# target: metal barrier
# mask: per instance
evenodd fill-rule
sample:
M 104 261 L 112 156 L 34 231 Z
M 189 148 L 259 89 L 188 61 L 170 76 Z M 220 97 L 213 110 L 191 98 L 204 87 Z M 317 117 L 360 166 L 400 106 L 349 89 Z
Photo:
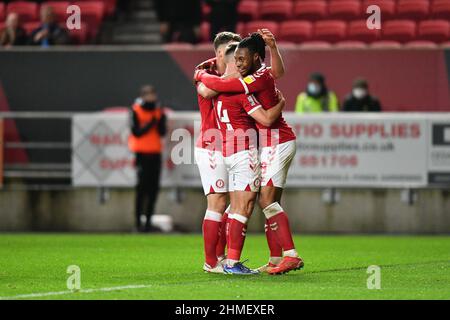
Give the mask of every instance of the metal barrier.
M 71 149 L 71 121 L 74 113 L 70 112 L 0 112 L 0 119 L 4 119 L 4 142 L 3 147 L 4 161 L 3 170 L 4 184 L 13 189 L 19 189 L 58 190 L 71 189 L 71 165 L 70 161 Z M 16 152 L 24 152 L 28 161 L 10 161 Z M 8 136 L 14 135 L 17 127 L 18 141 L 7 139 Z

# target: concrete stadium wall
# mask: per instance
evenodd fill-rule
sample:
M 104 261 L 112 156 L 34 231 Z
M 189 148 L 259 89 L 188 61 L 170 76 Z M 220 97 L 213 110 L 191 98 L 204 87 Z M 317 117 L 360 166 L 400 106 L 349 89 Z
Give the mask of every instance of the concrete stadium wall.
M 287 189 L 283 201 L 283 206 L 290 216 L 292 229 L 297 233 L 450 233 L 450 192 L 443 190 L 418 190 L 416 203 L 412 205 L 400 202 L 400 190 L 358 190 L 340 189 L 340 202 L 333 204 L 323 204 L 322 199 L 322 189 Z M 111 189 L 109 200 L 103 204 L 99 203 L 97 189 L 77 189 L 61 191 L 19 191 L 6 188 L 0 191 L 0 231 L 6 232 L 25 231 L 66 231 L 89 232 L 128 232 L 132 230 L 134 223 L 133 211 L 134 195 L 133 191 L 128 189 Z M 206 206 L 205 199 L 200 189 L 186 189 L 177 194 L 174 190 L 163 190 L 159 196 L 156 210 L 156 214 L 166 214 L 171 215 L 178 230 L 189 232 L 200 232 L 202 219 Z M 264 217 L 257 207 L 251 220 L 249 228 L 249 232 L 263 232 Z

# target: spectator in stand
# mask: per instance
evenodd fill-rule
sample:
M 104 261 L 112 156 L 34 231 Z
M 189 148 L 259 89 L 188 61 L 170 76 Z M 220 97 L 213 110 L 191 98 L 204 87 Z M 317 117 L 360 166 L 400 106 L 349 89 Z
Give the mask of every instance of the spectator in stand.
M 53 8 L 49 6 L 44 6 L 46 7 L 41 7 L 41 25 L 31 33 L 30 39 L 31 45 L 40 45 L 46 47 L 53 45 L 61 45 L 69 43 L 69 37 L 67 32 L 57 24 L 53 10 Z
M 365 79 L 361 78 L 357 78 L 353 83 L 352 93 L 348 94 L 343 103 L 343 111 L 348 112 L 378 112 L 382 111 L 380 101 L 374 96 L 370 95 L 368 83 Z
M 237 7 L 240 0 L 204 0 L 211 8 L 210 17 L 210 38 L 212 42 L 217 34 L 223 31 L 235 32 L 237 21 L 238 14 L 237 13 Z
M 295 111 L 299 113 L 327 112 L 335 112 L 339 110 L 338 101 L 336 94 L 328 89 L 326 85 L 325 79 L 323 75 L 319 73 L 312 73 L 310 76 L 309 81 L 307 85 L 306 92 L 303 92 L 298 95 L 296 103 Z
M 200 35 L 200 26 L 202 17 L 201 6 L 201 0 L 185 0 L 181 1 L 177 0 L 155 0 L 156 9 L 160 25 L 160 29 L 163 42 L 186 42 L 194 44 L 198 42 Z
M 158 231 L 150 224 L 159 190 L 160 176 L 162 158 L 162 144 L 161 139 L 166 133 L 166 117 L 162 109 L 158 103 L 158 97 L 156 91 L 152 85 L 146 85 L 141 88 L 141 94 L 132 107 L 131 118 L 131 132 L 128 143 L 130 149 L 135 155 L 137 176 L 135 209 L 136 223 L 137 231 L 147 231 L 145 232 Z M 142 227 L 141 218 L 144 214 L 146 218 L 144 228 Z
M 7 47 L 27 44 L 27 38 L 25 30 L 21 27 L 18 14 L 13 12 L 9 13 L 6 19 L 6 25 L 4 29 L 0 31 L 0 45 Z

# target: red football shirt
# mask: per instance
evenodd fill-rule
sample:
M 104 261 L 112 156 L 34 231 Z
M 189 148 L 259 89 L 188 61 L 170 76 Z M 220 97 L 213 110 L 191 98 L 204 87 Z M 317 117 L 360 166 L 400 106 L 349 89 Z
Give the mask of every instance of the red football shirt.
M 209 129 L 216 129 L 217 127 L 212 101 L 211 99 L 207 99 L 198 94 L 197 95 L 198 104 L 201 117 L 201 121 L 200 130 L 198 138 L 196 142 L 196 147 L 203 148 L 207 148 L 211 150 L 220 150 L 221 142 L 216 140 L 213 135 L 205 135 L 205 132 L 208 132 Z M 204 62 L 209 62 L 215 59 L 210 59 Z M 219 73 L 212 73 L 217 76 Z
M 214 109 L 218 125 L 222 135 L 222 151 L 225 157 L 244 150 L 248 150 L 252 147 L 257 147 L 257 130 L 254 119 L 249 114 L 262 107 L 253 95 L 240 94 L 220 93 L 214 100 Z
M 278 103 L 277 90 L 275 85 L 275 81 L 268 67 L 263 64 L 262 67 L 253 74 L 240 79 L 233 78 L 225 79 L 212 75 L 204 74 L 201 77 L 201 81 L 210 89 L 220 92 L 233 92 L 238 93 L 254 94 L 256 98 L 265 109 L 269 109 Z M 291 127 L 286 122 L 281 115 L 269 128 L 258 123 L 257 124 L 260 134 L 261 147 L 274 145 L 297 139 Z

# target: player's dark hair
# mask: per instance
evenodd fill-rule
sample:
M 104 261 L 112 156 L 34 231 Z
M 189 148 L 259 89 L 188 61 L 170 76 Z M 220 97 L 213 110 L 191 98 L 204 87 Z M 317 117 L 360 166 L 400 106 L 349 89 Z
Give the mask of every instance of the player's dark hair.
M 261 58 L 263 60 L 265 59 L 265 55 L 266 53 L 265 48 L 265 44 L 264 40 L 260 34 L 255 32 L 256 33 L 253 33 L 249 36 L 245 38 L 239 43 L 238 48 L 247 48 L 252 54 L 257 53 Z
M 217 34 L 213 42 L 215 50 L 217 50 L 219 46 L 224 45 L 222 44 L 227 44 L 231 41 L 235 41 L 238 42 L 242 40 L 242 39 L 239 34 L 227 31 L 225 31 Z

